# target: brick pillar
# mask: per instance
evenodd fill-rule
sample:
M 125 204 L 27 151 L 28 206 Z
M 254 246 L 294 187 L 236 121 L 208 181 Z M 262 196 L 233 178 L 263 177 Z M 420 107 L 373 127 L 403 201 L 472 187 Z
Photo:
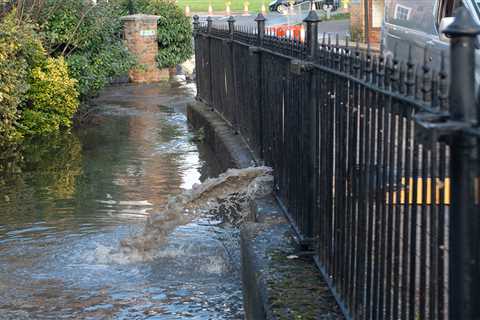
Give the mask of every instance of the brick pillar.
M 351 30 L 350 30 L 352 38 L 355 40 L 359 39 L 360 40 L 364 39 L 364 30 L 365 19 L 364 6 L 363 1 L 351 1 L 349 5 L 350 13 Z
M 384 0 L 368 0 L 368 30 L 369 32 L 368 36 L 370 43 L 375 44 L 380 43 L 381 31 L 381 22 L 383 18 L 384 4 Z M 351 0 L 349 7 L 351 15 L 351 32 L 352 36 L 366 42 L 365 31 L 365 20 L 366 15 L 365 10 L 365 0 Z
M 383 22 L 385 7 L 385 0 L 369 0 L 369 22 L 370 26 L 369 28 L 370 32 L 369 35 L 369 39 L 370 43 L 375 44 L 379 44 L 381 40 L 381 26 Z
M 138 64 L 136 68 L 129 71 L 130 82 L 139 83 L 158 82 L 169 77 L 168 69 L 163 70 L 159 70 L 157 66 L 156 57 L 158 52 L 157 31 L 157 24 L 158 16 L 139 14 L 127 16 L 122 18 L 124 25 L 124 35 L 125 43 L 130 52 L 136 56 Z

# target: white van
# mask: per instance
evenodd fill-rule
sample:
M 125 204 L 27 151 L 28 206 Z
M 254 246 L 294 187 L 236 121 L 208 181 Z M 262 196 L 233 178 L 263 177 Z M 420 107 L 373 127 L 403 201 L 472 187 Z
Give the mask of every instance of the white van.
M 453 15 L 454 9 L 463 3 L 470 12 L 475 21 L 480 25 L 480 0 L 385 0 L 385 11 L 384 22 L 382 28 L 382 38 L 386 54 L 392 54 L 396 51 L 400 60 L 408 60 L 409 46 L 412 46 L 414 62 L 421 63 L 424 58 L 424 49 L 428 50 L 428 56 L 434 69 L 438 69 L 440 65 L 440 55 L 443 50 L 448 56 L 449 39 L 445 37 L 441 31 L 445 29 L 449 24 L 453 22 Z

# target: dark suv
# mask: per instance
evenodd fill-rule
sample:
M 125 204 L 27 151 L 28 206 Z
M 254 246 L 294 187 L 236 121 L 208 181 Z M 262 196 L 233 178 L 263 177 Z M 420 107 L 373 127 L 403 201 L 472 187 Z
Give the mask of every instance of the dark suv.
M 295 0 L 291 1 L 285 0 L 273 0 L 273 1 L 269 3 L 269 10 L 273 12 L 277 12 L 282 14 L 286 12 L 291 3 L 294 5 L 298 5 L 305 2 L 311 2 L 308 0 Z M 333 11 L 337 9 L 339 5 L 339 0 L 314 0 L 315 3 L 317 8 L 322 8 L 324 4 L 325 5 L 332 5 L 333 7 Z

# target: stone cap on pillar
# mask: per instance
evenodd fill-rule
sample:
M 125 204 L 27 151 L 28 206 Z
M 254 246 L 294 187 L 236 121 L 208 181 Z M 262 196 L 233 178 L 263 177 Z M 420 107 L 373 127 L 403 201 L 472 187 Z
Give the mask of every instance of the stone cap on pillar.
M 124 21 L 153 21 L 157 22 L 160 17 L 161 16 L 142 14 L 133 14 L 135 15 L 130 15 L 121 17 L 121 20 Z

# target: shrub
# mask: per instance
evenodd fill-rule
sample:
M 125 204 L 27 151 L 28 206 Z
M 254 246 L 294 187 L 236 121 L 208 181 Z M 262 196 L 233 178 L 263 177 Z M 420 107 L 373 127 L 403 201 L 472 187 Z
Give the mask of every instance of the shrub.
M 17 108 L 21 101 L 27 87 L 26 82 L 26 62 L 15 58 L 18 49 L 8 34 L 3 33 L 4 25 L 0 25 L 0 107 L 0 146 L 6 142 L 14 140 L 18 137 L 15 127 L 15 123 L 17 118 Z
M 24 135 L 46 134 L 71 125 L 71 119 L 78 106 L 79 90 L 83 98 L 93 95 L 107 84 L 112 77 L 125 74 L 135 63 L 134 59 L 124 47 L 121 38 L 122 24 L 120 20 L 121 6 L 117 4 L 103 1 L 94 6 L 91 0 L 54 0 L 30 1 L 26 0 L 18 2 L 22 9 L 18 13 L 14 10 L 0 19 L 0 152 L 12 141 Z M 74 76 L 78 81 L 73 80 L 70 75 Z
M 82 16 L 83 1 L 57 1 L 47 0 L 42 8 L 40 15 L 36 18 L 44 35 L 44 42 L 46 47 L 50 53 L 62 53 L 63 50 L 67 50 L 74 47 L 81 47 L 85 45 L 85 40 L 78 36 L 81 31 L 80 28 L 83 27 L 79 23 Z M 87 8 L 83 14 L 89 13 Z
M 128 15 L 132 14 L 145 13 L 147 12 L 147 8 L 150 1 L 151 0 L 116 0 L 116 2 L 119 7 L 120 8 L 123 15 Z
M 20 130 L 26 134 L 45 134 L 57 131 L 62 127 L 70 127 L 72 118 L 78 107 L 78 93 L 76 90 L 76 80 L 70 78 L 68 72 L 68 68 L 63 58 L 48 58 L 43 67 L 36 67 L 32 70 L 29 81 L 30 83 L 30 88 L 27 94 L 28 103 L 22 111 L 20 122 Z
M 73 77 L 78 80 L 78 90 L 82 98 L 94 95 L 109 83 L 113 77 L 126 74 L 131 67 L 135 65 L 135 60 L 131 54 L 122 46 L 118 45 L 112 45 L 99 48 L 94 53 L 86 52 L 76 52 L 67 57 L 66 60 Z
M 16 127 L 19 106 L 25 101 L 28 88 L 27 78 L 32 68 L 39 66 L 45 61 L 46 57 L 40 39 L 34 30 L 33 25 L 27 22 L 21 22 L 16 19 L 16 12 L 12 11 L 0 21 L 0 107 L 0 146 L 17 139 L 21 136 Z
M 189 18 L 185 16 L 183 12 L 173 1 L 167 0 L 152 0 L 148 5 L 145 13 L 156 15 L 160 17 L 158 21 L 158 34 L 159 52 L 157 58 L 159 68 L 172 67 L 185 61 L 190 58 L 193 53 L 192 40 L 192 26 Z
M 45 0 L 38 21 L 41 29 L 45 36 L 49 51 L 53 56 L 63 55 L 71 71 L 71 75 L 78 80 L 78 89 L 82 99 L 96 94 L 101 89 L 108 84 L 111 78 L 126 74 L 131 67 L 135 65 L 135 61 L 133 57 L 124 46 L 121 39 L 122 25 L 120 18 L 123 9 L 121 5 L 115 2 L 99 1 L 95 7 L 90 0 Z

